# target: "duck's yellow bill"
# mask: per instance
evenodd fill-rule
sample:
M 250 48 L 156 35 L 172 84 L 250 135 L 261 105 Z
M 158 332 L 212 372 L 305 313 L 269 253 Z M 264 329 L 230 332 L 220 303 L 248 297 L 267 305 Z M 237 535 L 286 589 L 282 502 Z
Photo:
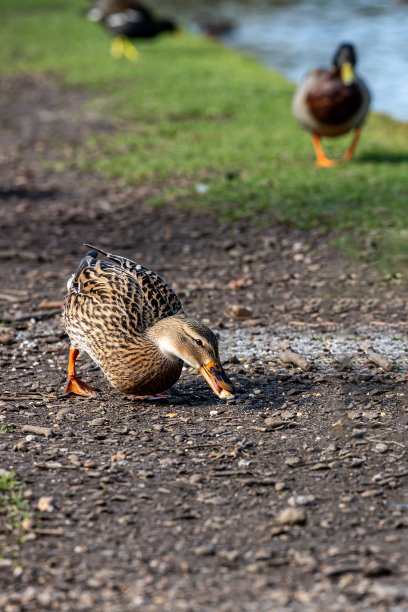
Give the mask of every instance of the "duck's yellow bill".
M 342 63 L 340 72 L 341 78 L 344 84 L 349 85 L 355 80 L 355 75 L 353 65 L 349 62 L 347 62 L 343 64 Z
M 223 369 L 221 363 L 212 360 L 212 361 L 204 365 L 200 366 L 200 372 L 203 376 L 216 395 L 222 399 L 227 399 L 233 397 L 234 387 L 230 380 Z

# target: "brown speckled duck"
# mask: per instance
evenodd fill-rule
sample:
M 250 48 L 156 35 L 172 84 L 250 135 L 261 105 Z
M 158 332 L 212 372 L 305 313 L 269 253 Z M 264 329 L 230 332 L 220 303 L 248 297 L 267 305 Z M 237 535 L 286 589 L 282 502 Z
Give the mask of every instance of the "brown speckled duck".
M 120 391 L 138 398 L 148 398 L 167 397 L 160 394 L 174 385 L 180 376 L 184 362 L 200 372 L 213 390 L 221 398 L 230 398 L 234 389 L 220 362 L 217 339 L 214 333 L 203 324 L 185 316 L 180 300 L 173 290 L 159 275 L 128 259 L 105 252 L 90 245 L 85 245 L 94 250 L 88 252 L 82 260 L 76 272 L 68 282 L 68 292 L 66 296 L 63 317 L 65 329 L 71 341 L 66 392 L 91 397 L 97 396 L 96 390 L 78 378 L 75 369 L 75 362 L 79 351 L 85 351 L 100 367 L 111 384 Z M 97 259 L 100 252 L 108 261 Z
M 333 65 L 331 69 L 316 69 L 309 72 L 296 91 L 293 101 L 292 110 L 295 117 L 304 128 L 311 133 L 316 155 L 316 166 L 321 167 L 332 167 L 351 159 L 360 138 L 362 126 L 368 113 L 370 102 L 370 93 L 363 80 L 354 73 L 354 67 L 356 63 L 356 53 L 352 44 L 344 43 L 338 47 L 333 59 Z M 326 157 L 320 139 L 324 137 L 336 137 L 347 133 L 353 129 L 355 130 L 352 141 L 341 161 L 332 160 Z

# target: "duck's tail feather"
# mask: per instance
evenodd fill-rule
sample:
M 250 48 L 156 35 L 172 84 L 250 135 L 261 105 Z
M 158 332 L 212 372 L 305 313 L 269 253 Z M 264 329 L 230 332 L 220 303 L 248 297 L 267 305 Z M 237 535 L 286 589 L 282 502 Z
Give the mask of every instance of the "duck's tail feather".
M 94 253 L 96 254 L 92 256 L 97 257 L 98 253 L 99 253 L 109 258 L 111 255 L 111 254 L 93 245 L 86 243 L 83 245 L 91 249 L 92 249 L 92 253 L 96 252 Z M 88 252 L 87 255 L 89 254 Z
M 91 244 L 85 243 L 85 247 L 86 246 L 92 249 L 94 249 L 86 254 L 97 258 L 98 254 L 99 253 L 103 255 L 108 259 L 115 262 L 115 263 L 120 265 L 120 267 L 128 271 L 131 267 L 136 265 L 136 263 L 124 257 L 119 256 L 105 251 Z

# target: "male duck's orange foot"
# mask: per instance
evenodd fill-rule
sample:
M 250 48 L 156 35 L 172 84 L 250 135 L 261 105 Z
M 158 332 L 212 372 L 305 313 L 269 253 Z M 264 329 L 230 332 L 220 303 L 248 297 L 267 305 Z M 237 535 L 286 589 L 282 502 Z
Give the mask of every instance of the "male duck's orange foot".
M 316 166 L 322 168 L 327 168 L 339 166 L 341 162 L 334 160 L 329 159 L 326 155 L 323 148 L 320 138 L 317 134 L 312 134 L 312 141 L 314 148 L 316 156 Z
M 165 400 L 170 399 L 171 396 L 168 394 L 154 394 L 152 395 L 132 395 L 131 398 L 133 400 L 147 400 L 151 401 L 160 400 Z
M 71 393 L 82 396 L 93 398 L 97 397 L 98 393 L 93 387 L 87 384 L 75 376 L 71 377 L 73 378 L 69 378 L 68 383 L 66 389 L 66 394 Z
M 342 162 L 340 161 L 332 160 L 326 157 L 325 158 L 321 158 L 316 161 L 316 167 L 321 168 L 328 168 L 340 166 Z
M 354 136 L 350 145 L 346 151 L 343 156 L 343 160 L 346 162 L 351 160 L 352 158 L 360 138 L 362 130 L 362 128 L 356 128 Z

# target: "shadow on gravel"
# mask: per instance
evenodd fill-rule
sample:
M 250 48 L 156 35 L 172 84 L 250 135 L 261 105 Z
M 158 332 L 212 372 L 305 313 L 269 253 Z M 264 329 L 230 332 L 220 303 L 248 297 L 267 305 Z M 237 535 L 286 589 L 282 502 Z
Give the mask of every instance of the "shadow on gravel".
M 58 196 L 58 190 L 54 189 L 44 190 L 35 190 L 23 188 L 15 187 L 16 188 L 2 189 L 0 187 L 0 199 L 6 200 L 12 198 L 19 198 L 26 199 L 32 201 L 41 201 L 54 198 Z

